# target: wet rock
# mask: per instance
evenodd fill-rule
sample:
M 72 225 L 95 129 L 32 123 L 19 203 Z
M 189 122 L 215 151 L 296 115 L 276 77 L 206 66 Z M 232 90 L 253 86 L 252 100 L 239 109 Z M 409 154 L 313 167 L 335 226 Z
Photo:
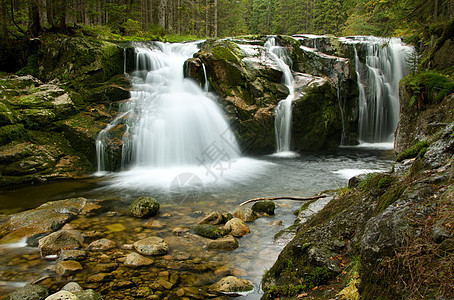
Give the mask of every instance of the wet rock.
M 444 224 L 445 223 L 442 219 L 442 221 L 438 221 L 435 225 L 434 223 L 432 234 L 432 239 L 437 243 L 441 243 L 446 239 L 453 238 L 454 236 L 454 234 L 449 230 L 448 230 Z
M 128 267 L 135 268 L 152 265 L 151 264 L 154 262 L 152 260 L 141 255 L 137 253 L 134 252 L 127 255 L 125 261 L 124 260 L 124 265 Z
M 87 276 L 86 282 L 92 283 L 96 283 L 107 282 L 112 281 L 114 277 L 112 274 L 106 273 L 99 273 L 97 274 L 92 275 L 88 277 Z
M 17 290 L 10 294 L 8 299 L 13 300 L 41 300 L 46 298 L 49 294 L 49 289 L 46 287 L 40 285 L 34 284 L 36 285 L 28 284 L 18 289 Z
M 71 260 L 80 261 L 85 259 L 87 255 L 86 251 L 82 250 L 62 250 L 60 254 L 59 259 L 61 261 Z
M 79 298 L 75 295 L 72 293 L 68 291 L 60 291 L 47 297 L 45 300 L 79 300 Z
M 169 250 L 168 244 L 164 242 L 164 240 L 158 237 L 150 237 L 145 239 L 138 241 L 134 243 L 134 247 L 140 254 L 147 255 L 154 255 L 158 256 L 161 255 L 165 255 Z
M 113 271 L 118 268 L 118 264 L 116 263 L 103 263 L 99 264 L 99 263 L 95 265 L 94 271 L 102 273 L 109 273 Z
M 68 282 L 62 289 L 62 291 L 67 291 L 73 293 L 82 291 L 83 289 L 78 283 L 74 282 Z
M 251 209 L 256 212 L 259 213 L 265 213 L 269 215 L 274 215 L 275 205 L 275 204 L 273 201 L 269 200 L 265 200 L 263 201 L 259 201 L 254 203 Z
M 224 223 L 224 219 L 223 215 L 219 212 L 217 211 L 213 211 L 215 212 L 212 212 L 199 221 L 198 224 L 207 224 L 216 225 Z
M 190 254 L 181 251 L 176 253 L 175 254 L 173 257 L 174 260 L 180 261 L 187 260 L 191 257 Z
M 3 241 L 19 239 L 24 237 L 28 238 L 27 243 L 31 246 L 37 247 L 39 238 L 61 228 L 64 224 L 68 222 L 78 215 L 89 202 L 87 199 L 81 197 L 79 198 L 75 198 L 49 202 L 42 205 L 37 208 L 9 216 L 1 218 L 2 222 L 2 226 L 0 226 L 0 237 Z
M 38 247 L 40 251 L 42 257 L 50 255 L 59 255 L 63 249 L 74 249 L 81 248 L 83 245 L 84 238 L 78 231 L 74 230 L 61 230 L 51 234 L 39 240 Z
M 274 226 L 282 226 L 283 224 L 282 220 L 276 220 L 272 222 L 271 225 Z
M 150 197 L 139 197 L 130 205 L 129 210 L 130 214 L 135 217 L 140 218 L 146 218 L 155 216 L 158 212 L 160 207 L 159 204 L 154 198 Z
M 206 238 L 215 239 L 222 237 L 229 233 L 229 231 L 224 228 L 220 228 L 214 225 L 206 224 L 200 224 L 202 225 L 198 225 L 193 229 L 196 234 Z
M 78 298 L 80 300 L 101 300 L 103 299 L 101 295 L 97 292 L 91 289 L 90 289 L 74 293 Z
M 245 292 L 252 291 L 254 288 L 251 282 L 247 280 L 241 279 L 233 276 L 229 276 L 222 279 L 213 285 L 208 289 L 212 292 L 227 294 L 241 292 Z
M 127 280 L 121 280 L 119 281 L 113 282 L 112 287 L 115 289 L 124 289 L 133 287 L 135 285 L 134 282 Z
M 116 243 L 114 241 L 104 238 L 99 240 L 98 240 L 91 243 L 90 244 L 87 248 L 88 250 L 95 251 L 104 251 L 112 249 L 117 247 Z
M 224 229 L 229 232 L 232 236 L 237 237 L 241 237 L 246 235 L 250 233 L 250 229 L 249 228 L 241 219 L 237 218 L 232 219 L 226 223 Z
M 156 220 L 151 220 L 141 225 L 141 227 L 149 229 L 160 229 L 164 228 L 165 225 L 163 223 Z
M 185 227 L 177 227 L 173 229 L 172 228 L 172 233 L 177 236 L 181 235 L 191 230 L 189 229 L 191 228 Z
M 160 285 L 166 289 L 169 290 L 173 287 L 173 284 L 170 282 L 166 280 L 160 279 L 156 282 Z
M 80 263 L 76 261 L 61 261 L 59 262 L 58 262 L 55 268 L 55 272 L 59 275 L 62 276 L 66 276 L 74 273 L 83 269 Z
M 254 211 L 250 208 L 244 208 L 234 213 L 234 217 L 238 218 L 245 222 L 252 222 L 259 218 L 260 216 Z
M 224 250 L 231 251 L 239 247 L 239 243 L 237 239 L 233 236 L 231 235 L 227 235 L 227 236 L 213 240 L 209 241 L 207 244 L 207 248 L 211 250 Z

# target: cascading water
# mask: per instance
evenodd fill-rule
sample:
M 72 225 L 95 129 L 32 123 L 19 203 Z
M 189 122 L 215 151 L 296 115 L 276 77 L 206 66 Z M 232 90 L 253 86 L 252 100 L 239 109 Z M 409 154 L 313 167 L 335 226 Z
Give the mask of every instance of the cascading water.
M 153 43 L 139 45 L 135 48 L 136 70 L 132 74 L 132 86 L 131 99 L 121 107 L 121 115 L 99 134 L 97 142 L 99 171 L 103 171 L 107 163 L 102 160 L 108 158 L 106 151 L 106 137 L 111 129 L 121 122 L 127 126 L 122 138 L 122 165 L 126 171 L 118 174 L 118 184 L 128 187 L 132 186 L 152 184 L 164 186 L 179 174 L 191 174 L 196 177 L 212 177 L 210 181 L 217 181 L 225 172 L 236 173 L 231 166 L 234 162 L 240 165 L 240 150 L 236 140 L 218 105 L 191 79 L 184 78 L 183 63 L 198 50 L 198 43 L 175 44 Z M 209 180 L 201 178 L 205 183 Z
M 358 124 L 359 136 L 360 141 L 369 143 L 392 142 L 395 130 L 399 119 L 399 96 L 398 85 L 400 80 L 407 74 L 405 58 L 413 51 L 412 47 L 403 44 L 400 39 L 394 38 L 389 39 L 365 36 L 358 37 L 349 37 L 340 39 L 340 41 L 346 43 L 354 45 L 355 57 L 355 70 L 357 74 L 359 93 L 359 120 Z M 365 59 L 360 59 L 362 55 L 365 55 Z
M 275 38 L 271 37 L 266 42 L 264 46 L 268 49 L 268 53 L 273 61 L 276 63 L 283 73 L 283 81 L 285 85 L 289 90 L 289 94 L 286 99 L 281 100 L 276 107 L 275 112 L 275 121 L 276 141 L 277 153 L 283 153 L 291 151 L 292 110 L 292 103 L 294 99 L 295 88 L 294 83 L 294 79 L 290 68 L 291 60 L 285 48 L 278 45 Z

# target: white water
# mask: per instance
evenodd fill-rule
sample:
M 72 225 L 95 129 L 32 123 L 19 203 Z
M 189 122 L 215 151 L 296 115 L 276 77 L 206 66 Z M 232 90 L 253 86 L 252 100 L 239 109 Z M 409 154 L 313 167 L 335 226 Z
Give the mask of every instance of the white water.
M 98 173 L 105 174 L 108 157 L 106 148 L 109 131 L 121 123 L 127 125 L 122 140 L 122 162 L 123 172 L 116 174 L 112 180 L 115 186 L 143 189 L 153 187 L 168 187 L 174 182 L 180 182 L 180 175 L 186 178 L 189 173 L 199 183 L 204 185 L 213 183 L 220 184 L 246 180 L 262 170 L 265 163 L 239 157 L 241 153 L 235 137 L 216 102 L 207 96 L 208 84 L 203 91 L 198 84 L 191 79 L 184 78 L 183 69 L 184 62 L 199 50 L 197 43 L 175 44 L 158 43 L 142 44 L 135 47 L 136 69 L 132 74 L 132 86 L 131 99 L 121 107 L 121 112 L 117 118 L 99 134 L 97 142 L 98 158 Z
M 370 143 L 392 142 L 399 117 L 399 92 L 398 87 L 400 79 L 407 75 L 407 68 L 405 59 L 413 50 L 413 48 L 402 43 L 400 39 L 394 38 L 389 39 L 366 36 L 342 38 L 339 41 L 355 45 L 355 70 L 357 74 L 359 93 L 359 120 L 358 124 L 360 141 Z M 362 50 L 366 55 L 364 63 L 359 59 L 358 52 Z
M 283 73 L 283 82 L 290 92 L 286 99 L 281 100 L 276 107 L 275 112 L 275 121 L 276 143 L 277 152 L 289 152 L 291 149 L 292 114 L 292 103 L 294 99 L 295 88 L 294 79 L 289 65 L 291 65 L 291 60 L 285 48 L 278 45 L 274 37 L 270 37 L 266 42 L 264 46 L 268 49 L 267 53 L 269 54 L 272 60 L 276 63 Z

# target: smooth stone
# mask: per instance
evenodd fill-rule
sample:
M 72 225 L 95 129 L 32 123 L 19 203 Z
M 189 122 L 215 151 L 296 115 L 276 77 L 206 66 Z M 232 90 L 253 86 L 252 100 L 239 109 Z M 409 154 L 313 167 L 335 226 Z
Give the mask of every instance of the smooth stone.
M 114 223 L 116 224 L 111 224 L 104 226 L 111 232 L 120 232 L 125 230 L 126 229 L 124 225 L 120 223 Z
M 165 225 L 161 222 L 156 220 L 152 220 L 140 225 L 144 228 L 151 229 L 161 229 L 165 227 Z
M 233 218 L 225 224 L 224 228 L 232 235 L 235 237 L 241 237 L 246 235 L 250 233 L 250 229 L 249 228 L 241 219 L 237 218 Z
M 200 224 L 208 224 L 215 225 L 222 224 L 224 223 L 224 219 L 223 215 L 219 212 L 217 211 L 213 211 L 197 223 Z
M 164 242 L 164 240 L 158 237 L 148 237 L 150 238 L 143 239 L 134 243 L 134 247 L 140 254 L 147 255 L 154 255 L 158 256 L 161 255 L 165 255 L 169 250 L 168 244 Z
M 213 250 L 225 250 L 230 251 L 234 250 L 239 247 L 239 243 L 237 239 L 233 236 L 231 235 L 227 235 L 227 236 L 214 240 L 209 241 L 207 244 L 207 248 Z
M 153 262 L 152 260 L 141 255 L 137 253 L 133 252 L 126 256 L 126 258 L 124 261 L 124 265 L 128 267 L 137 268 L 137 267 L 148 266 L 152 264 Z
M 66 291 L 60 291 L 47 297 L 45 300 L 79 300 L 79 298 L 77 296 L 70 292 Z
M 43 258 L 49 255 L 59 255 L 62 250 L 75 249 L 83 247 L 83 243 L 84 239 L 82 235 L 78 231 L 74 230 L 60 230 L 40 239 L 38 243 L 38 247 Z
M 81 270 L 83 269 L 80 263 L 76 261 L 61 261 L 59 262 L 58 262 L 55 268 L 55 272 L 59 275 L 62 276 L 66 276 Z
M 91 243 L 90 244 L 87 248 L 88 250 L 95 251 L 104 251 L 112 249 L 117 247 L 116 243 L 114 241 L 104 238 L 95 241 Z
M 62 291 L 67 291 L 73 293 L 82 291 L 83 289 L 78 283 L 74 282 L 68 282 L 62 289 Z
M 191 228 L 185 227 L 177 227 L 173 229 L 172 228 L 172 232 L 173 234 L 178 236 L 191 230 L 189 229 Z
M 257 213 L 250 208 L 244 208 L 234 213 L 234 217 L 238 218 L 245 222 L 252 222 L 256 220 L 260 217 Z
M 222 279 L 216 283 L 211 286 L 210 286 L 209 290 L 213 292 L 222 293 L 228 293 L 247 292 L 253 290 L 254 288 L 251 282 L 247 280 L 241 279 L 233 276 L 229 276 Z

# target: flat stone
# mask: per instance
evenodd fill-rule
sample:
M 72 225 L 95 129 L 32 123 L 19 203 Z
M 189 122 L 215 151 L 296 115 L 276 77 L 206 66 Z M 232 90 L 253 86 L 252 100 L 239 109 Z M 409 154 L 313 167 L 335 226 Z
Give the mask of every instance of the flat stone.
M 76 261 L 61 261 L 57 263 L 55 270 L 58 275 L 62 276 L 66 276 L 81 270 L 83 269 L 80 263 Z
M 117 247 L 116 243 L 114 241 L 104 238 L 95 241 L 91 243 L 90 244 L 87 248 L 88 250 L 95 251 L 104 251 L 112 249 Z
M 164 240 L 158 237 L 148 237 L 150 238 L 143 239 L 134 243 L 134 247 L 140 254 L 147 255 L 165 255 L 169 250 L 168 244 L 164 242 Z
M 152 260 L 141 255 L 135 252 L 132 252 L 126 256 L 126 258 L 124 261 L 124 265 L 128 267 L 135 268 L 141 267 L 144 266 L 148 266 L 152 264 L 153 262 Z
M 241 219 L 237 218 L 233 218 L 225 224 L 224 229 L 228 231 L 232 236 L 237 237 L 241 237 L 246 235 L 250 233 L 250 229 L 249 228 Z
M 79 300 L 79 298 L 77 296 L 70 292 L 66 291 L 60 291 L 47 297 L 45 300 Z
M 93 283 L 108 282 L 112 280 L 114 278 L 112 274 L 106 273 L 99 273 L 97 274 L 92 275 L 88 277 L 87 276 L 86 282 Z
M 78 231 L 74 230 L 60 230 L 49 235 L 43 238 L 38 241 L 38 247 L 40 251 L 42 257 L 50 255 L 59 255 L 62 250 L 74 249 L 81 248 L 83 245 L 84 238 Z
M 173 284 L 170 282 L 166 280 L 161 279 L 157 281 L 158 283 L 166 289 L 169 290 L 173 287 Z
M 116 263 L 102 263 L 100 264 L 96 264 L 95 268 L 93 269 L 97 272 L 104 273 L 109 273 L 113 271 L 118 268 L 118 264 Z
M 227 236 L 213 240 L 209 241 L 207 244 L 207 248 L 213 250 L 224 250 L 231 251 L 239 247 L 239 245 L 238 241 L 235 237 L 231 235 L 227 235 Z

